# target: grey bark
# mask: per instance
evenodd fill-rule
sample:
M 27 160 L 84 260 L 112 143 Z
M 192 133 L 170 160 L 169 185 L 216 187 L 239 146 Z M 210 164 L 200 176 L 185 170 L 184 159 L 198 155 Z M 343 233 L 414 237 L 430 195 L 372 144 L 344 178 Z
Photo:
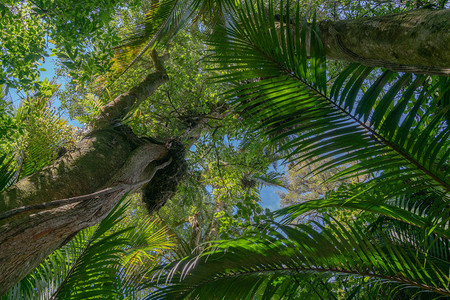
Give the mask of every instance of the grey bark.
M 164 168 L 171 162 L 168 146 L 152 143 L 138 138 L 126 127 L 116 125 L 128 112 L 150 96 L 168 78 L 160 60 L 154 51 L 152 55 L 156 70 L 150 74 L 139 84 L 128 92 L 119 96 L 104 107 L 94 126 L 94 131 L 87 135 L 77 146 L 54 163 L 37 173 L 25 178 L 9 189 L 0 194 L 0 295 L 2 295 L 47 257 L 50 253 L 64 244 L 80 230 L 100 222 L 127 192 L 132 192 L 152 183 L 152 179 L 158 169 Z M 82 195 L 93 194 L 92 197 L 76 197 Z M 52 200 L 56 205 L 46 207 Z M 32 210 L 41 206 L 46 208 Z M 66 201 L 54 201 L 66 198 Z
M 439 10 L 423 9 L 404 13 L 351 20 L 319 22 L 320 36 L 324 46 L 327 58 L 355 62 L 368 66 L 377 67 L 383 67 L 398 72 L 408 72 L 450 76 L 450 9 Z

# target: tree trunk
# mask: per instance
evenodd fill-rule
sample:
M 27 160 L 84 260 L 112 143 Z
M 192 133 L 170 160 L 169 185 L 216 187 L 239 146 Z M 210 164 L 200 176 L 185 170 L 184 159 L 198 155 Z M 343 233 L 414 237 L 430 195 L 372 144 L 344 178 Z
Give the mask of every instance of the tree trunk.
M 333 21 L 319 22 L 320 36 L 324 46 L 327 58 L 355 62 L 368 66 L 377 67 L 382 67 L 399 72 L 409 72 L 450 76 L 450 9 L 438 10 L 422 9 L 398 14 L 333 22 Z
M 169 153 L 170 146 L 154 144 L 136 137 L 128 127 L 114 125 L 131 109 L 150 96 L 168 78 L 156 54 L 152 52 L 155 64 L 156 71 L 152 73 L 137 86 L 126 93 L 121 95 L 104 107 L 95 125 L 94 130 L 78 143 L 74 150 L 69 152 L 54 163 L 37 173 L 25 178 L 9 189 L 0 194 L 0 296 L 30 272 L 53 251 L 63 245 L 82 229 L 100 222 L 127 192 L 132 192 L 152 184 L 152 179 L 158 169 L 166 167 L 172 160 Z

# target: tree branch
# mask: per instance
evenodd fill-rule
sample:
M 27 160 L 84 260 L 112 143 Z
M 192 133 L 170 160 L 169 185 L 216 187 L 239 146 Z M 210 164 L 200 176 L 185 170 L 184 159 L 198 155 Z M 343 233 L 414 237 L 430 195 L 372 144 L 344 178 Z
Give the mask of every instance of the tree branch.
M 116 123 L 125 117 L 130 111 L 139 106 L 141 102 L 145 100 L 162 84 L 166 82 L 169 78 L 163 66 L 162 62 L 165 58 L 157 56 L 156 50 L 153 50 L 151 54 L 154 63 L 155 71 L 149 74 L 144 80 L 127 92 L 120 95 L 106 105 L 102 107 L 100 115 L 97 118 L 93 125 L 94 128 L 99 128 L 106 127 L 107 125 Z
M 145 185 L 152 185 L 154 180 L 158 179 L 157 171 L 169 165 L 171 161 L 168 147 L 157 143 L 148 143 L 137 137 L 127 126 L 111 126 L 120 121 L 133 109 L 148 98 L 161 84 L 167 81 L 168 77 L 162 64 L 163 59 L 153 52 L 152 56 L 155 70 L 140 83 L 129 91 L 121 95 L 103 107 L 100 116 L 94 123 L 94 129 L 69 151 L 51 165 L 44 168 L 38 172 L 22 179 L 13 186 L 0 194 L 0 296 L 32 270 L 52 252 L 66 242 L 78 232 L 101 221 L 127 192 L 133 192 Z M 33 210 L 43 210 L 33 213 L 29 212 Z
M 10 210 L 4 213 L 0 214 L 0 220 L 8 218 L 24 212 L 36 210 L 41 210 L 58 207 L 65 205 L 74 203 L 79 202 L 112 193 L 121 190 L 130 190 L 141 186 L 151 181 L 153 177 L 157 171 L 166 167 L 172 162 L 172 158 L 169 158 L 169 160 L 158 166 L 154 168 L 151 175 L 148 179 L 142 180 L 138 182 L 130 184 L 119 184 L 115 186 L 106 188 L 96 192 L 84 195 L 62 199 L 52 201 L 34 205 L 24 206 Z
M 354 62 L 373 67 L 383 67 L 396 72 L 406 72 L 450 76 L 450 35 L 448 29 L 450 25 L 450 10 L 441 10 L 422 9 L 409 12 L 352 20 L 346 20 L 334 22 L 330 21 L 319 22 L 320 37 L 324 45 L 327 58 Z

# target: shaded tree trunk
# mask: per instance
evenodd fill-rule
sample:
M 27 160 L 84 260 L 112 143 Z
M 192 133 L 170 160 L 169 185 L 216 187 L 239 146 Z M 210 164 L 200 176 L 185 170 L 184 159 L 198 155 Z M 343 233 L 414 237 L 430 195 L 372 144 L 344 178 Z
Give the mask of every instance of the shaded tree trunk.
M 133 192 L 152 184 L 153 177 L 158 170 L 164 168 L 171 163 L 169 146 L 154 144 L 136 137 L 128 127 L 115 124 L 134 107 L 147 98 L 168 78 L 159 58 L 152 52 L 156 70 L 130 91 L 121 95 L 105 106 L 94 125 L 94 130 L 78 143 L 74 150 L 67 153 L 50 166 L 20 181 L 16 185 L 0 194 L 0 296 L 31 271 L 53 251 L 67 242 L 79 231 L 100 222 L 127 192 Z
M 326 52 L 327 58 L 355 62 L 368 66 L 377 67 L 382 67 L 399 72 L 409 72 L 450 76 L 450 9 L 438 10 L 423 9 L 404 13 L 351 20 L 319 22 L 320 34 Z

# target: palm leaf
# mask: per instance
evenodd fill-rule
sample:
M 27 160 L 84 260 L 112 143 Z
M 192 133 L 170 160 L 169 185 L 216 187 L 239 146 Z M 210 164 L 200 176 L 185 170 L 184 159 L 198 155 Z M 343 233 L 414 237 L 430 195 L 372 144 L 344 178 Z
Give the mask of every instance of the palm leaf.
M 299 7 L 291 9 L 288 1 L 280 3 L 280 15 L 293 18 L 285 22 L 277 23 L 274 17 L 276 13 L 270 1 L 266 10 L 263 2 L 245 1 L 228 27 L 222 27 L 219 34 L 213 35 L 209 42 L 214 48 L 213 62 L 218 65 L 217 69 L 229 71 L 216 80 L 236 83 L 237 87 L 227 93 L 228 98 L 235 99 L 237 109 L 250 124 L 258 124 L 257 128 L 270 136 L 274 142 L 283 139 L 284 143 L 279 149 L 287 154 L 288 159 L 308 160 L 313 157 L 332 159 L 315 170 L 318 172 L 345 165 L 352 166 L 333 176 L 332 180 L 339 180 L 365 174 L 374 174 L 381 179 L 400 181 L 402 177 L 410 179 L 410 189 L 422 189 L 433 185 L 449 190 L 448 173 L 442 166 L 446 166 L 450 152 L 449 130 L 445 121 L 449 107 L 436 108 L 442 97 L 448 94 L 448 87 L 443 87 L 441 79 L 426 81 L 422 75 L 399 74 L 388 71 L 381 72 L 367 67 L 351 65 L 341 73 L 331 90 L 330 97 L 327 93 L 324 53 L 314 23 L 309 28 L 299 16 Z M 309 47 L 305 41 L 308 30 L 310 32 Z M 372 83 L 368 82 L 369 75 L 376 78 Z M 410 100 L 418 93 L 417 100 Z M 397 125 L 391 120 L 400 120 Z M 309 49 L 310 57 L 305 56 Z
M 123 248 L 128 247 L 129 241 L 121 235 L 131 230 L 131 227 L 124 228 L 110 233 L 110 230 L 119 224 L 128 205 L 117 205 L 103 221 L 98 226 L 87 244 L 70 269 L 65 278 L 53 295 L 56 299 L 88 299 L 95 298 L 101 295 L 105 297 L 115 297 L 119 295 L 116 285 L 116 270 L 121 261 L 121 257 L 124 251 Z
M 322 224 L 316 223 L 317 229 L 307 225 L 287 226 L 276 226 L 269 229 L 264 233 L 256 233 L 235 241 L 223 242 L 201 255 L 187 258 L 173 264 L 162 272 L 161 280 L 165 286 L 147 299 L 180 299 L 184 298 L 211 299 L 221 299 L 224 295 L 236 299 L 252 299 L 258 294 L 262 294 L 267 298 L 271 298 L 278 292 L 277 287 L 301 287 L 312 274 L 334 274 L 343 276 L 352 275 L 377 279 L 379 284 L 387 282 L 400 284 L 439 294 L 450 295 L 448 280 L 449 263 L 429 255 L 425 258 L 420 252 L 417 256 L 413 245 L 407 243 L 397 244 L 392 241 L 383 233 L 371 234 L 362 230 L 357 226 L 326 221 Z
M 82 252 L 86 244 L 88 243 L 93 231 L 89 229 L 80 232 L 66 245 L 62 248 L 55 251 L 31 273 L 29 274 L 8 292 L 8 294 L 1 299 L 51 299 L 53 294 L 64 280 L 76 259 Z
M 74 138 L 71 126 L 67 122 L 55 108 L 51 108 L 49 103 L 58 90 L 59 86 L 50 84 L 48 92 L 30 96 L 23 100 L 22 104 L 20 105 L 15 114 L 16 123 L 23 125 L 24 133 L 17 142 L 17 159 L 19 166 L 18 178 L 30 175 L 38 171 L 49 164 L 52 161 L 57 158 L 57 154 L 61 148 L 68 147 L 74 142 Z
M 10 186 L 12 185 L 13 181 L 14 174 L 15 172 L 10 168 L 12 160 L 13 159 L 8 159 L 8 155 L 3 155 L 1 156 L 0 157 L 0 191 L 2 191 L 6 189 Z
M 92 240 L 95 230 L 91 228 L 79 232 L 68 244 L 55 251 L 31 273 L 28 275 L 9 291 L 2 299 L 17 299 L 21 298 L 28 299 L 53 299 L 56 293 L 60 293 L 61 285 L 67 286 L 68 276 L 70 275 L 75 264 L 80 262 L 79 257 L 85 253 Z M 92 279 L 84 278 L 92 284 Z
M 125 251 L 122 257 L 121 267 L 119 268 L 117 276 L 121 283 L 121 295 L 138 296 L 146 293 L 145 289 L 140 286 L 147 274 L 162 263 L 163 257 L 166 253 L 174 247 L 173 237 L 168 234 L 168 228 L 165 226 L 161 226 L 160 222 L 148 218 L 134 227 L 133 230 L 127 231 L 124 235 L 130 242 L 130 246 L 124 249 Z
M 3 299 L 88 299 L 101 297 L 106 298 L 136 297 L 140 297 L 145 292 L 140 285 L 147 273 L 160 263 L 163 256 L 167 250 L 173 247 L 173 243 L 167 233 L 167 228 L 161 226 L 158 222 L 147 219 L 140 223 L 135 225 L 124 217 L 124 213 L 128 206 L 119 203 L 99 225 L 82 231 L 75 236 L 71 241 L 60 249 L 55 251 L 37 268 L 14 287 L 9 292 Z
M 322 199 L 312 200 L 284 208 L 274 212 L 274 217 L 284 217 L 284 223 L 289 223 L 304 214 L 313 210 L 336 209 L 345 209 L 356 210 L 366 213 L 368 212 L 407 224 L 414 227 L 428 235 L 432 233 L 442 238 L 450 239 L 449 217 L 450 213 L 449 199 L 447 195 L 430 191 L 419 193 L 403 193 L 399 196 L 391 197 L 389 192 L 383 193 L 378 189 L 371 189 L 369 183 L 365 183 L 356 188 L 349 189 L 343 188 L 335 192 L 329 193 Z M 387 191 L 398 188 L 394 185 L 385 185 L 383 189 Z
M 131 68 L 133 64 L 137 61 L 149 50 L 153 49 L 159 44 L 164 46 L 169 41 L 182 29 L 190 22 L 194 22 L 200 19 L 209 20 L 212 26 L 218 22 L 224 22 L 226 13 L 236 5 L 237 1 L 231 0 L 212 1 L 208 0 L 160 0 L 154 2 L 150 10 L 146 15 L 145 21 L 137 26 L 132 35 L 123 41 L 122 45 L 117 48 L 115 58 L 116 61 L 115 70 L 117 74 L 116 80 Z
M 145 21 L 137 26 L 131 36 L 124 40 L 122 45 L 117 50 L 118 52 L 116 56 L 129 62 L 131 58 L 132 60 L 131 64 L 149 49 L 153 49 L 156 44 L 164 40 L 168 40 L 184 25 L 187 20 L 187 16 L 190 14 L 188 9 L 189 5 L 188 1 L 172 0 L 163 0 L 161 1 L 155 1 L 146 15 Z

